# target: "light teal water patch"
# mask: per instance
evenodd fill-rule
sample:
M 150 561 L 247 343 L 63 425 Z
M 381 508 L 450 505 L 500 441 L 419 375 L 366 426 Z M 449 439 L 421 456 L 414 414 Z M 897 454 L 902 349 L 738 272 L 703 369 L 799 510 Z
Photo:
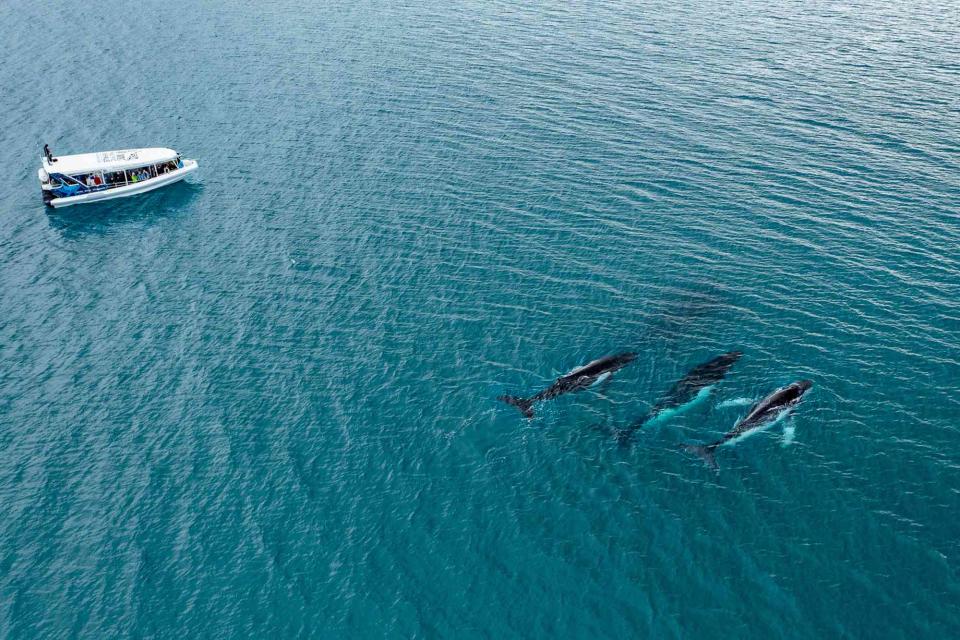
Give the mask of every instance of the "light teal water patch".
M 0 143 L 0 638 L 717 638 L 960 638 L 960 261 L 959 16 L 954 3 L 698 2 L 263 1 L 96 3 L 8 0 L 1 3 Z M 632 423 L 685 368 L 735 348 L 746 354 L 722 385 L 728 397 L 759 397 L 786 382 L 810 377 L 818 391 L 794 414 L 798 442 L 786 451 L 757 442 L 723 452 L 719 477 L 676 447 L 682 440 L 714 441 L 737 413 L 715 411 L 640 446 L 623 447 L 587 426 Z M 196 180 L 133 199 L 48 213 L 41 206 L 36 171 L 43 141 L 60 153 L 167 144 L 201 161 Z M 531 393 L 598 355 L 626 350 L 641 354 L 598 393 L 570 394 L 539 406 L 533 423 L 495 398 L 504 391 Z

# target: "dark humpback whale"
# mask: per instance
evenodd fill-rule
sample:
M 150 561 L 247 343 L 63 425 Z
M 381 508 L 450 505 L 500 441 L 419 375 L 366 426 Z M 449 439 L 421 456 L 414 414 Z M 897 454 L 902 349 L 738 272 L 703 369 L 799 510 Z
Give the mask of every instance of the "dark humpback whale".
M 706 463 L 713 468 L 717 468 L 714 452 L 720 446 L 731 445 L 773 424 L 783 417 L 799 403 L 805 394 L 812 386 L 812 382 L 808 380 L 801 380 L 776 390 L 752 406 L 747 415 L 736 423 L 734 428 L 717 441 L 706 445 L 681 445 L 686 450 L 692 452 L 704 459 Z
M 532 405 L 540 401 L 551 399 L 566 393 L 576 392 L 587 388 L 627 365 L 637 357 L 637 353 L 629 352 L 604 357 L 579 367 L 560 377 L 549 387 L 528 398 L 506 395 L 501 396 L 497 399 L 517 407 L 526 418 L 533 418 L 533 412 Z
M 706 397 L 715 385 L 722 380 L 733 366 L 742 357 L 742 352 L 732 351 L 714 358 L 693 368 L 669 389 L 654 406 L 644 422 L 671 417 L 691 404 Z
M 716 384 L 720 382 L 743 354 L 738 351 L 731 351 L 696 366 L 670 388 L 657 402 L 645 417 L 635 421 L 628 428 L 615 431 L 615 437 L 623 444 L 627 444 L 635 432 L 646 425 L 666 420 L 681 413 L 708 396 Z

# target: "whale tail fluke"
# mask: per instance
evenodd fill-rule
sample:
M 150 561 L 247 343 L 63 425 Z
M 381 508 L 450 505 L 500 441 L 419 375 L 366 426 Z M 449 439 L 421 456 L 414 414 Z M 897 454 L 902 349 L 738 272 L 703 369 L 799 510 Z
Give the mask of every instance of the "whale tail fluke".
M 620 446 L 626 448 L 631 446 L 636 442 L 638 433 L 650 420 L 649 416 L 634 421 L 628 428 L 617 429 L 614 433 L 614 437 Z
M 709 467 L 714 470 L 718 470 L 718 465 L 716 461 L 714 452 L 717 446 L 718 445 L 706 445 L 686 444 L 681 446 L 682 449 L 690 453 L 693 453 L 702 458 Z
M 629 448 L 633 443 L 633 434 L 631 430 L 627 428 L 610 427 L 600 423 L 595 423 L 589 426 L 593 430 L 601 434 L 605 437 L 610 438 L 622 448 Z
M 627 429 L 618 429 L 613 432 L 613 436 L 618 445 L 623 448 L 629 448 L 634 442 L 634 430 L 629 428 Z
M 529 399 L 506 395 L 502 395 L 498 399 L 517 408 L 526 418 L 531 419 L 534 417 L 534 413 L 532 409 L 533 402 Z

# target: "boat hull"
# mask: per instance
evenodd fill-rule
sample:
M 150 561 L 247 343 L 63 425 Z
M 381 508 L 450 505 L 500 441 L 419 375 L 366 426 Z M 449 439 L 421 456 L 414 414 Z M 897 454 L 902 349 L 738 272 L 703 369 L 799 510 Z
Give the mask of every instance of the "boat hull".
M 131 196 L 147 192 L 178 182 L 197 169 L 199 164 L 194 160 L 188 160 L 184 159 L 182 167 L 168 173 L 144 181 L 113 188 L 70 196 L 52 198 L 47 204 L 55 208 L 60 208 L 77 204 L 96 202 Z

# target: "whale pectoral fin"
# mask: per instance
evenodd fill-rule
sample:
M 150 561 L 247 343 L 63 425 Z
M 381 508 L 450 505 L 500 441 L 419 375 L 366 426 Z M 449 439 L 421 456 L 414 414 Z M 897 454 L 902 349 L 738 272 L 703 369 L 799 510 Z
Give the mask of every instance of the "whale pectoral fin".
M 612 372 L 607 372 L 602 374 L 587 384 L 585 384 L 583 388 L 594 390 L 599 395 L 603 396 L 608 388 Z
M 608 388 L 610 383 L 612 379 L 613 372 L 608 372 L 601 375 L 594 384 L 600 386 L 600 391 L 603 392 Z

